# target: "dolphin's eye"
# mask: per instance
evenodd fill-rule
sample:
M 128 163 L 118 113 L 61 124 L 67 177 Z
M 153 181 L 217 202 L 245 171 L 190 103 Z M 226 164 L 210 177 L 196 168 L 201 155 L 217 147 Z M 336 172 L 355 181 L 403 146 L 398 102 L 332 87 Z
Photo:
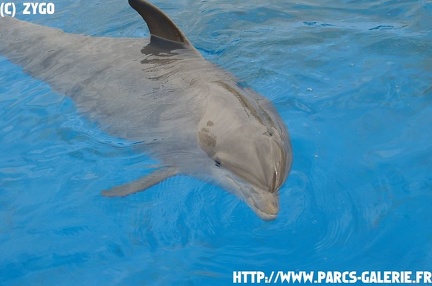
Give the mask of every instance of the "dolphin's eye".
M 221 163 L 219 159 L 215 159 L 214 161 L 216 166 L 219 167 L 221 167 Z

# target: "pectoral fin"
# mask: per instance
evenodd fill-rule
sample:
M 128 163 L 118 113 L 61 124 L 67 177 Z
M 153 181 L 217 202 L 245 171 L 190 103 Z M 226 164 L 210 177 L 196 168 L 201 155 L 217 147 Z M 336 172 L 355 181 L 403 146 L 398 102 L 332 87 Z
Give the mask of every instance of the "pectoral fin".
M 102 191 L 102 195 L 109 197 L 125 196 L 141 191 L 143 191 L 154 185 L 155 185 L 170 177 L 177 175 L 179 173 L 176 168 L 168 167 L 158 169 L 154 171 L 148 175 L 140 178 L 134 181 L 127 183 L 123 185 L 117 186 L 111 189 Z

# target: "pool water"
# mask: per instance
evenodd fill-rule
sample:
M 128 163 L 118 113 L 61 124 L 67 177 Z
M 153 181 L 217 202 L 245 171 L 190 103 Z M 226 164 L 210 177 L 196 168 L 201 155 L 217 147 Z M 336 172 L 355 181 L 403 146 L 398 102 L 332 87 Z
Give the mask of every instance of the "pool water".
M 232 272 L 240 270 L 338 270 L 432 270 L 432 9 L 431 1 L 281 1 L 230 1 L 154 0 L 156 4 L 172 17 L 204 57 L 227 70 L 272 101 L 288 127 L 292 139 L 294 161 L 290 175 L 280 192 L 280 214 L 274 222 L 262 221 L 242 202 L 219 187 L 185 176 L 176 176 L 146 191 L 124 198 L 107 198 L 100 195 L 100 191 L 142 176 L 156 163 L 153 159 L 133 151 L 130 143 L 104 133 L 80 114 L 71 100 L 53 92 L 46 83 L 33 79 L 3 56 L 0 60 L 0 285 L 226 285 L 232 283 Z M 23 16 L 19 18 L 76 33 L 115 37 L 148 37 L 147 26 L 126 1 L 81 1 L 57 0 L 55 15 Z

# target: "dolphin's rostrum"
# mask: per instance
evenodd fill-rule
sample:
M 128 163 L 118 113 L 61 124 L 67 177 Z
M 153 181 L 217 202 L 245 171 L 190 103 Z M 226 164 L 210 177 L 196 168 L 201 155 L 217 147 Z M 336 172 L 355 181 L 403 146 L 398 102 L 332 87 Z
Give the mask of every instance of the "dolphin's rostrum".
M 271 104 L 263 97 L 251 90 L 238 85 L 235 78 L 204 59 L 172 21 L 158 8 L 143 0 L 129 0 L 130 5 L 143 17 L 151 33 L 150 39 L 92 37 L 65 33 L 59 30 L 37 25 L 11 18 L 0 18 L 0 53 L 22 68 L 32 76 L 46 82 L 56 91 L 72 98 L 80 111 L 110 134 L 138 143 L 136 148 L 160 160 L 160 167 L 148 175 L 135 181 L 103 192 L 105 196 L 123 196 L 147 189 L 167 178 L 181 173 L 216 183 L 240 197 L 263 219 L 275 219 L 279 209 L 278 191 L 289 173 L 292 157 L 289 137 L 284 124 Z

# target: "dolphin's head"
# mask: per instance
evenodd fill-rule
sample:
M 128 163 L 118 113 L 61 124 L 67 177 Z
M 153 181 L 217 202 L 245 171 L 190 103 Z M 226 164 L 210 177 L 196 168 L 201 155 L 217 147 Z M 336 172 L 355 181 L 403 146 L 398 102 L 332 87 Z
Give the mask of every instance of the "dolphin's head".
M 289 144 L 289 142 L 282 142 L 270 135 L 257 133 L 248 133 L 254 131 L 248 126 L 241 126 L 237 130 L 233 129 L 226 133 L 226 137 L 219 145 L 212 158 L 216 167 L 228 171 L 224 175 L 226 181 L 224 185 L 227 185 L 253 209 L 257 215 L 266 220 L 275 219 L 279 209 L 279 198 L 278 191 L 285 180 L 291 163 L 291 155 L 284 144 Z
M 279 200 L 278 191 L 285 180 L 291 167 L 292 158 L 289 137 L 285 127 L 278 115 L 268 102 L 251 91 L 235 86 L 219 83 L 211 91 L 213 92 L 209 98 L 206 111 L 198 127 L 198 141 L 200 146 L 213 161 L 212 176 L 217 178 L 218 182 L 241 198 L 263 219 L 268 220 L 275 219 L 279 210 Z

